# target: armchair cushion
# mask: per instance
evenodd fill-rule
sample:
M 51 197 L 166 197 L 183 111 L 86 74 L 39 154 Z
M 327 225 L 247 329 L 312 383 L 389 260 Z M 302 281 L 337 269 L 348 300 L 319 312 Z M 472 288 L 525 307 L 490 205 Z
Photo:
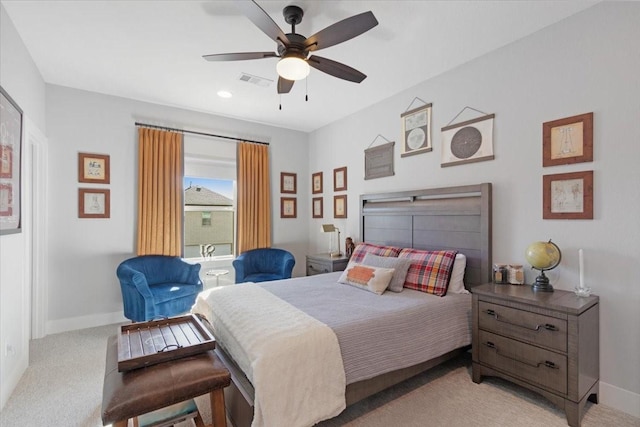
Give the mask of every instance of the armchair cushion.
M 121 285 L 125 317 L 133 321 L 145 321 L 161 317 L 169 317 L 178 315 L 188 312 L 194 303 L 198 293 L 202 291 L 203 286 L 199 276 L 200 264 L 191 264 L 184 261 L 179 257 L 156 255 L 145 255 L 123 261 L 119 266 L 116 273 Z
M 251 282 L 261 282 L 291 278 L 293 268 L 295 264 L 295 258 L 291 253 L 285 250 L 276 248 L 262 248 L 248 251 L 241 254 L 232 263 L 235 270 L 236 283 Z

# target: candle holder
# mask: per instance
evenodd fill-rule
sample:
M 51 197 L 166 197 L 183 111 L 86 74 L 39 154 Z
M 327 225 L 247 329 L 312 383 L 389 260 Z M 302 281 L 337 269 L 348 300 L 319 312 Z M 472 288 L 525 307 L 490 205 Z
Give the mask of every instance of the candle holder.
M 591 292 L 591 288 L 585 286 L 584 275 L 584 258 L 583 249 L 578 249 L 579 259 L 579 285 L 574 288 L 574 293 L 579 297 L 586 297 L 590 296 Z
M 584 288 L 578 286 L 574 288 L 574 293 L 579 297 L 587 297 L 591 295 L 591 288 L 588 287 Z

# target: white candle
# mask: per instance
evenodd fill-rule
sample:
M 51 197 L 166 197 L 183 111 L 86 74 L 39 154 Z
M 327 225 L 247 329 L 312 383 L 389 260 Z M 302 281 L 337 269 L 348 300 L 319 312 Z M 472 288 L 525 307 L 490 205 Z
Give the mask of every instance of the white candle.
M 583 289 L 585 288 L 584 283 L 584 267 L 583 250 L 579 249 L 579 286 L 582 290 Z

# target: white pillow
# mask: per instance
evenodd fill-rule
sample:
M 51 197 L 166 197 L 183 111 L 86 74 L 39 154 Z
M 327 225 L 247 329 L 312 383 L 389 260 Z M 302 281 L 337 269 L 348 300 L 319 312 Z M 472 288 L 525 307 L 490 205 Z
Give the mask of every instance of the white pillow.
M 362 264 L 376 267 L 391 268 L 395 269 L 393 276 L 387 290 L 394 292 L 401 292 L 404 288 L 404 284 L 406 276 L 411 264 L 411 260 L 407 258 L 400 258 L 375 255 L 367 252 L 362 262 Z
M 455 258 L 453 267 L 447 292 L 457 294 L 469 294 L 469 291 L 466 290 L 464 284 L 464 277 L 466 265 L 466 255 L 459 253 L 457 253 Z
M 391 268 L 382 268 L 365 265 L 353 262 L 350 262 L 337 282 L 341 283 L 351 285 L 361 289 L 370 291 L 379 295 L 382 295 L 389 285 L 395 269 Z

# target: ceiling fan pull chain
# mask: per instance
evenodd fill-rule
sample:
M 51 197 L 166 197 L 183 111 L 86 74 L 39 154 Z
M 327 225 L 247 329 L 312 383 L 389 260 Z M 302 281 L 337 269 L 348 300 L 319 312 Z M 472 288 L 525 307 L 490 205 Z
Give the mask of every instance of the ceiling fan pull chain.
M 282 110 L 281 99 L 281 94 L 279 94 L 279 110 Z
M 305 78 L 305 101 L 308 102 L 308 78 L 309 77 Z

